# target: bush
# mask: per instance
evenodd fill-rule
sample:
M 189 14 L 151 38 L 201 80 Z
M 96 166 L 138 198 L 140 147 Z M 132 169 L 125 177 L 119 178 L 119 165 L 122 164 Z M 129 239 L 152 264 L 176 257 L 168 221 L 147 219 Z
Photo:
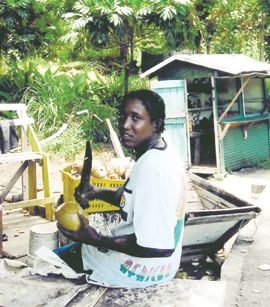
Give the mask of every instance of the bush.
M 85 145 L 85 140 L 83 137 L 83 135 L 79 124 L 74 124 L 73 126 L 69 126 L 69 127 L 61 136 L 54 140 L 49 143 L 42 146 L 45 152 L 50 152 L 54 154 L 57 158 L 63 158 L 67 161 L 73 161 L 78 153 L 79 153 L 84 149 Z
M 270 169 L 270 160 L 267 160 L 259 162 L 256 166 L 258 168 L 266 169 Z
M 63 123 L 67 123 L 69 127 L 68 131 L 51 144 L 46 145 L 46 149 L 50 151 L 54 151 L 60 156 L 70 159 L 82 148 L 81 146 L 86 138 L 90 138 L 93 143 L 110 143 L 109 131 L 105 119 L 109 118 L 117 131 L 117 108 L 123 96 L 124 90 L 124 79 L 123 75 L 116 72 L 107 71 L 102 63 L 98 62 L 78 62 L 61 65 L 44 61 L 38 58 L 29 58 L 19 62 L 12 62 L 10 67 L 6 66 L 6 71 L 0 78 L 0 97 L 6 102 L 16 102 L 20 101 L 27 104 L 29 116 L 33 117 L 35 121 L 35 128 L 41 140 L 48 137 L 57 131 L 61 127 Z M 148 82 L 139 78 L 138 76 L 130 76 L 129 85 L 130 90 L 149 87 Z M 78 111 L 87 110 L 79 116 Z M 73 147 L 72 144 L 78 144 Z

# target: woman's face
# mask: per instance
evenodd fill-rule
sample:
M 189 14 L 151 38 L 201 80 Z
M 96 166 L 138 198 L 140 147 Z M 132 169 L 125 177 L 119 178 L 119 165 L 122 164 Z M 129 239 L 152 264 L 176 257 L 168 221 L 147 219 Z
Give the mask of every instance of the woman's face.
M 128 100 L 124 107 L 123 114 L 121 114 L 120 125 L 120 132 L 122 144 L 129 149 L 135 149 L 141 145 L 147 144 L 150 140 L 154 134 L 156 130 L 156 126 L 155 122 L 151 122 L 150 117 L 146 109 L 141 100 L 137 99 L 131 99 L 133 100 Z

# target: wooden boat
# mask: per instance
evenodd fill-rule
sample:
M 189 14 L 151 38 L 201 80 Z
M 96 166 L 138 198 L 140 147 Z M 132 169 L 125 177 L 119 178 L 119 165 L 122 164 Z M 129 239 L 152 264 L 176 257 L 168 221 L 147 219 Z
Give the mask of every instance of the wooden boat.
M 194 174 L 190 174 L 190 178 L 188 186 L 187 205 L 187 211 L 185 219 L 185 226 L 183 244 L 183 249 L 182 256 L 188 256 L 198 254 L 214 255 L 218 250 L 222 249 L 225 243 L 244 226 L 252 219 L 254 219 L 261 210 L 258 206 L 255 206 L 248 202 L 214 185 L 210 182 Z

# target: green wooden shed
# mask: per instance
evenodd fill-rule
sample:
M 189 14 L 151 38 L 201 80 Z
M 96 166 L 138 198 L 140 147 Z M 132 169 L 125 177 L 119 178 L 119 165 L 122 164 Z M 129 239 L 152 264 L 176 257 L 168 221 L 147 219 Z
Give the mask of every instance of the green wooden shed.
M 268 160 L 270 156 L 270 133 L 269 129 L 270 109 L 270 65 L 239 54 L 176 54 L 141 74 L 141 76 L 151 78 L 151 88 L 157 92 L 164 98 L 166 106 L 166 130 L 178 149 L 185 164 L 191 171 L 199 173 L 219 173 L 236 170 L 255 165 L 261 161 Z

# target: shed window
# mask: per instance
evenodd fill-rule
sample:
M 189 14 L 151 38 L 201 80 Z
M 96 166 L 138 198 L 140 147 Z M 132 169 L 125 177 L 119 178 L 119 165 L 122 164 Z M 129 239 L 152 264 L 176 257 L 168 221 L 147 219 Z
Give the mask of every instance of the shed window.
M 264 107 L 264 96 L 263 81 L 262 79 L 254 78 L 255 79 L 251 79 L 247 85 L 244 90 L 243 96 L 244 100 L 244 115 L 248 115 L 256 113 L 260 113 L 263 111 Z M 243 83 L 245 82 L 246 78 L 243 78 Z
M 220 117 L 231 101 L 232 101 L 236 94 L 238 90 L 237 89 L 237 85 L 240 81 L 240 80 L 236 78 L 228 79 L 216 79 L 216 83 L 218 102 L 218 110 Z M 225 117 L 232 117 L 239 116 L 240 114 L 240 101 L 241 97 L 239 96 L 233 105 L 227 113 Z

